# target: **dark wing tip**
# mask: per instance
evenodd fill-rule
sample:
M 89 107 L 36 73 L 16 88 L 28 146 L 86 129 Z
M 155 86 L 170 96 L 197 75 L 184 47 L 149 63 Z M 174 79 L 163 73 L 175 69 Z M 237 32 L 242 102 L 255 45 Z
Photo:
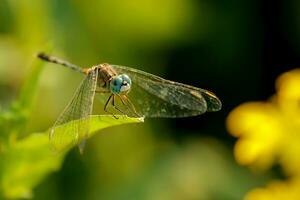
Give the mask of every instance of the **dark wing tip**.
M 213 93 L 208 91 L 204 91 L 203 90 L 202 95 L 205 99 L 207 103 L 207 111 L 210 112 L 215 112 L 221 110 L 222 106 L 222 104 L 218 97 Z

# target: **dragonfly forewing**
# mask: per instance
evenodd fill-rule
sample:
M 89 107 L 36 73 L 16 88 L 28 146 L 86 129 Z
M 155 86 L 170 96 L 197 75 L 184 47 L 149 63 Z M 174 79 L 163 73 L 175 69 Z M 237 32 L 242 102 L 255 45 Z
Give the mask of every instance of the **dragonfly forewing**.
M 90 71 L 77 89 L 72 99 L 57 120 L 54 125 L 50 132 L 50 141 L 53 146 L 55 150 L 60 150 L 65 147 L 71 146 L 77 144 L 84 143 L 89 133 L 89 120 L 85 120 L 92 114 L 93 104 L 94 97 L 97 83 L 98 71 L 96 70 L 90 70 Z M 68 123 L 66 128 L 60 128 Z M 80 145 L 82 151 L 82 145 Z M 68 143 L 65 142 L 68 141 Z

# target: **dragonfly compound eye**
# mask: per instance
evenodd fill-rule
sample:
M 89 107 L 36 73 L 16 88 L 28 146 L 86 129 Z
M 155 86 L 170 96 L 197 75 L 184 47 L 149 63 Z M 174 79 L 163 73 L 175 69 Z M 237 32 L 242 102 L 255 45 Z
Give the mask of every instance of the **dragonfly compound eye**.
M 112 79 L 110 83 L 110 89 L 112 93 L 117 94 L 122 93 L 126 92 L 125 93 L 129 91 L 131 87 L 131 79 L 126 75 L 122 74 L 122 75 L 117 76 Z
M 126 74 L 123 74 L 119 76 L 122 78 L 122 84 L 120 90 L 121 92 L 125 93 L 129 92 L 129 91 L 131 87 L 131 80 Z
M 124 81 L 128 83 L 130 86 L 131 84 L 131 80 L 128 75 L 124 74 L 120 75 L 120 76 L 123 80 Z

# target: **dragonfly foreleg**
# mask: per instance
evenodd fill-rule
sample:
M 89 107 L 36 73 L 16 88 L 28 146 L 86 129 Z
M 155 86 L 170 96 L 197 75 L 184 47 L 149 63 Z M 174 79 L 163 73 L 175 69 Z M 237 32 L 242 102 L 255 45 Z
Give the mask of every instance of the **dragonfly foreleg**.
M 121 113 L 128 116 L 128 114 L 121 110 L 115 103 L 115 95 L 113 95 L 112 100 L 112 106 Z
M 114 94 L 111 94 L 108 99 L 106 103 L 105 102 L 104 111 L 110 114 L 116 119 L 118 119 L 118 117 L 116 116 L 111 112 L 107 109 L 110 101 L 114 98 Z

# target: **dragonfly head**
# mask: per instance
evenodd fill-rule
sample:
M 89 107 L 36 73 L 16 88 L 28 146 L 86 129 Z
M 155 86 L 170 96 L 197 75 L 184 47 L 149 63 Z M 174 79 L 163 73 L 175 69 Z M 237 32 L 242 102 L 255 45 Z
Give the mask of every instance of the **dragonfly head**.
M 130 91 L 131 87 L 131 80 L 128 75 L 124 74 L 120 74 L 122 75 L 115 76 L 110 82 L 110 89 L 112 93 L 117 94 L 126 94 Z

